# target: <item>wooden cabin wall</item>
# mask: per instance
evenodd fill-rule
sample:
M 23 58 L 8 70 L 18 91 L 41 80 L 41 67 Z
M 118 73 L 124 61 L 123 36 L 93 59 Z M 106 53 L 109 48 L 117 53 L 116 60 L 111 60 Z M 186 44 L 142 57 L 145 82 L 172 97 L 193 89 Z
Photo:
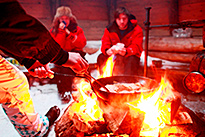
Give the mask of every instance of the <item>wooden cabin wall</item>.
M 48 30 L 51 26 L 52 18 L 50 4 L 49 5 L 49 0 L 19 0 L 20 3 L 27 13 L 33 16 L 43 23 L 46 27 Z
M 117 4 L 117 7 L 124 6 L 133 14 L 135 15 L 137 19 L 140 26 L 144 28 L 144 23 L 146 15 L 145 7 L 151 7 L 150 14 L 150 19 L 151 25 L 161 25 L 174 24 L 181 21 L 188 20 L 205 20 L 205 8 L 204 10 L 205 5 L 205 1 L 203 0 L 153 0 L 155 1 L 147 0 L 116 0 Z M 157 28 L 159 29 L 154 29 L 150 30 L 150 35 L 153 36 L 170 36 L 171 32 L 169 32 L 173 29 L 165 28 Z M 192 28 L 193 30 L 193 36 L 202 36 L 203 30 L 202 28 L 198 29 Z
M 151 25 L 158 25 L 169 24 L 170 22 L 169 13 L 169 9 L 174 7 L 171 7 L 170 2 L 173 0 L 156 0 L 152 1 L 148 0 L 127 0 L 117 0 L 117 7 L 125 6 L 133 15 L 135 15 L 138 21 L 138 23 L 142 28 L 144 27 L 144 23 L 146 16 L 146 12 L 145 7 L 151 7 L 150 14 L 150 19 Z M 169 33 L 169 29 L 167 28 L 163 28 L 165 29 L 154 29 L 150 31 L 150 35 L 170 35 Z
M 82 27 L 85 33 L 86 38 L 88 39 L 97 40 L 101 39 L 102 36 L 105 28 L 108 24 L 108 11 L 107 4 L 106 0 L 67 0 L 61 0 L 61 5 L 63 5 L 71 7 L 73 13 L 76 17 L 80 26 Z
M 179 21 L 190 20 L 205 20 L 205 1 L 203 0 L 179 0 Z M 202 36 L 203 33 L 203 29 L 193 29 L 193 32 L 194 36 Z
M 18 0 L 21 4 L 28 13 L 38 19 L 49 29 L 51 28 L 52 20 L 55 13 L 56 8 L 62 5 L 69 6 L 72 10 L 73 14 L 77 17 L 79 24 L 83 29 L 88 40 L 100 40 L 103 34 L 105 28 L 109 23 L 109 22 L 113 21 L 113 14 L 116 8 L 122 6 L 126 7 L 132 14 L 136 16 L 139 25 L 144 29 L 144 23 L 146 15 L 145 7 L 151 7 L 150 14 L 150 19 L 151 25 L 160 25 L 173 24 L 179 22 L 177 21 L 190 20 L 205 19 L 205 11 L 204 13 L 205 1 L 203 0 L 153 0 L 155 1 L 147 0 Z M 154 29 L 150 30 L 150 36 L 170 36 L 170 32 L 169 28 L 163 28 L 159 29 Z M 200 29 L 193 29 L 193 34 L 197 36 L 202 36 L 202 28 Z

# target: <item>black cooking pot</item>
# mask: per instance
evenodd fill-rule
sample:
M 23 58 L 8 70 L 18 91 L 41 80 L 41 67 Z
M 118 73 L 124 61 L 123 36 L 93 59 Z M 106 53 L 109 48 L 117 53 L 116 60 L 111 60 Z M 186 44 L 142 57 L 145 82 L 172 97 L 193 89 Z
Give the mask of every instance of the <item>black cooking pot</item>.
M 130 102 L 139 99 L 141 95 L 142 92 L 144 94 L 142 95 L 147 95 L 151 93 L 156 90 L 157 87 L 159 87 L 159 84 L 154 80 L 146 77 L 136 76 L 114 76 L 96 79 L 94 78 L 90 75 L 89 74 L 77 75 L 63 74 L 55 72 L 55 75 L 67 76 L 70 77 L 77 77 L 84 78 L 88 79 L 91 85 L 92 89 L 96 94 L 99 98 L 107 102 L 112 102 L 121 103 Z M 124 83 L 122 84 L 131 83 L 141 83 L 139 84 L 146 88 L 146 90 L 140 90 L 136 92 L 130 91 L 130 93 L 128 92 L 125 93 L 121 92 L 116 93 L 114 92 L 110 92 L 105 86 L 108 84 L 115 84 L 118 83 Z
M 108 101 L 109 102 L 114 102 L 121 103 L 130 102 L 136 100 L 140 98 L 142 91 L 144 95 L 147 95 L 153 92 L 159 85 L 155 80 L 149 78 L 137 76 L 113 76 L 111 77 L 100 78 L 92 82 L 91 84 L 94 91 L 97 95 L 99 97 L 104 100 Z M 109 92 L 105 90 L 102 90 L 101 86 L 99 83 L 99 82 L 106 86 L 107 84 L 124 83 L 138 83 L 138 82 L 145 87 L 146 87 L 146 90 L 140 90 L 137 92 L 132 92 L 132 90 L 129 94 L 129 92 L 123 93 L 117 92 L 119 93 L 113 92 Z

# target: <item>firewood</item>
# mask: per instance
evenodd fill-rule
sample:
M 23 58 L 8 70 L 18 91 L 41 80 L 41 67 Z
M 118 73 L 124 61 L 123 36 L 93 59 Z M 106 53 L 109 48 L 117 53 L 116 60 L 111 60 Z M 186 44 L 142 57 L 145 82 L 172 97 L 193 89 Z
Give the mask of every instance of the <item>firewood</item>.
M 76 137 L 76 135 L 80 133 L 75 126 L 74 124 L 73 126 L 73 121 L 65 116 L 64 117 L 60 119 L 60 120 L 56 122 L 55 129 L 54 128 L 56 135 L 56 137 L 68 137 L 66 136 L 72 137 Z
M 74 124 L 73 120 L 72 120 L 70 115 L 69 114 L 69 107 L 74 103 L 71 103 L 66 109 L 64 113 L 58 121 L 56 122 L 55 129 L 54 128 L 57 137 L 64 137 L 68 136 L 72 137 L 76 137 L 77 134 L 81 132 L 79 131 L 78 131 Z
M 141 111 L 137 108 L 133 108 L 126 104 L 127 103 L 121 104 L 111 103 L 105 102 L 102 100 L 98 101 L 100 102 L 99 104 L 104 113 L 103 116 L 106 122 L 112 133 L 114 133 L 114 135 L 120 135 L 122 134 L 131 135 L 131 137 L 137 137 L 140 133 L 140 132 L 144 118 L 144 112 Z
M 122 122 L 126 116 L 128 112 L 128 108 L 126 108 L 122 105 L 120 108 L 115 106 L 113 106 L 109 104 L 106 105 L 103 103 L 104 104 L 102 108 L 102 104 L 101 102 L 101 107 L 103 111 L 103 116 L 105 120 L 105 121 L 108 125 L 109 129 L 114 133 L 118 130 Z
M 159 106 L 161 111 L 161 117 L 163 117 L 163 122 L 165 122 L 167 124 L 172 124 L 173 121 L 181 104 L 181 95 L 169 84 L 163 91 L 161 94 L 159 102 Z M 165 106 L 167 107 L 164 107 Z
M 178 112 L 173 120 L 172 125 L 187 124 L 192 124 L 193 122 L 193 121 L 190 115 L 185 111 L 184 111 L 182 106 L 180 106 Z
M 130 108 L 129 113 L 127 114 L 119 128 L 115 133 L 116 134 L 128 134 L 129 136 L 130 137 L 138 137 L 140 136 L 140 132 L 142 127 L 145 115 L 145 113 L 136 108 Z
M 105 122 L 96 120 L 85 122 L 85 119 L 90 117 L 85 113 L 83 113 L 74 109 L 75 108 L 79 105 L 77 101 L 73 102 L 67 107 L 67 108 L 64 113 L 61 117 L 56 123 L 55 127 L 55 131 L 58 137 L 70 136 L 75 137 L 81 136 L 83 132 L 83 135 L 91 135 L 95 133 L 100 134 L 109 132 L 109 131 Z

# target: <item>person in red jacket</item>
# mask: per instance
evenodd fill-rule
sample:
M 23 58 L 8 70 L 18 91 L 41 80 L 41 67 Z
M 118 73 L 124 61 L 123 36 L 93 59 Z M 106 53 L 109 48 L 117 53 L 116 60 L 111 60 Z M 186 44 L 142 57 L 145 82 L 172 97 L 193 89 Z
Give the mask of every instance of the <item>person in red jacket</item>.
M 123 7 L 121 7 L 116 9 L 114 16 L 114 21 L 104 29 L 104 34 L 101 40 L 102 42 L 101 51 L 102 53 L 98 56 L 97 61 L 98 67 L 99 65 L 100 74 L 103 74 L 102 69 L 105 65 L 105 63 L 110 56 L 114 55 L 115 57 L 115 64 L 113 72 L 113 75 L 137 75 L 137 71 L 139 67 L 141 53 L 142 53 L 143 49 L 142 45 L 143 41 L 143 32 L 141 28 L 137 23 L 137 21 L 133 15 L 131 15 L 127 9 Z
M 86 44 L 86 38 L 84 34 L 84 32 L 82 28 L 78 26 L 76 17 L 72 14 L 72 12 L 70 8 L 66 6 L 62 6 L 57 8 L 56 13 L 54 17 L 53 24 L 53 26 L 50 32 L 51 35 L 54 39 L 65 51 L 70 52 L 74 52 L 79 53 L 85 60 L 85 54 L 86 54 L 83 50 Z M 63 102 L 65 102 L 65 103 L 70 100 L 70 96 L 69 94 L 71 90 L 72 92 L 72 85 L 73 77 L 69 77 L 65 76 L 66 77 L 61 76 L 57 76 L 54 78 L 57 82 L 57 85 L 58 91 Z M 54 71 L 59 73 L 75 75 L 75 73 L 72 69 L 60 66 L 55 66 Z

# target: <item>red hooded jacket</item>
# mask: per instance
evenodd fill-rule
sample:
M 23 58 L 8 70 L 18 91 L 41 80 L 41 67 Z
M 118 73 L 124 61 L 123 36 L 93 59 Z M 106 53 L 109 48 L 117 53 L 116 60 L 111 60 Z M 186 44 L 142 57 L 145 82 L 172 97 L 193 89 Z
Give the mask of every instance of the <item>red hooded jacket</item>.
M 128 23 L 128 27 L 125 31 L 123 35 L 122 36 L 116 22 L 114 20 L 114 22 L 105 28 L 104 34 L 101 40 L 102 40 L 102 43 L 101 50 L 104 55 L 108 55 L 106 53 L 106 51 L 114 45 L 118 44 L 116 43 L 121 43 L 125 44 L 126 50 L 126 57 L 128 56 L 135 55 L 140 58 L 141 54 L 143 50 L 143 45 L 142 47 L 143 39 L 143 32 L 140 26 L 138 25 L 137 24 L 137 20 L 130 20 Z
M 83 29 L 78 26 L 77 27 L 77 28 L 75 32 L 70 32 L 70 33 L 68 36 L 65 30 L 58 28 L 58 32 L 55 37 L 55 35 L 52 32 L 53 29 L 50 30 L 51 35 L 55 40 L 61 47 L 63 49 L 68 52 L 72 51 L 73 50 L 81 50 L 81 52 L 84 47 L 85 47 L 86 43 L 86 38 L 84 34 Z

